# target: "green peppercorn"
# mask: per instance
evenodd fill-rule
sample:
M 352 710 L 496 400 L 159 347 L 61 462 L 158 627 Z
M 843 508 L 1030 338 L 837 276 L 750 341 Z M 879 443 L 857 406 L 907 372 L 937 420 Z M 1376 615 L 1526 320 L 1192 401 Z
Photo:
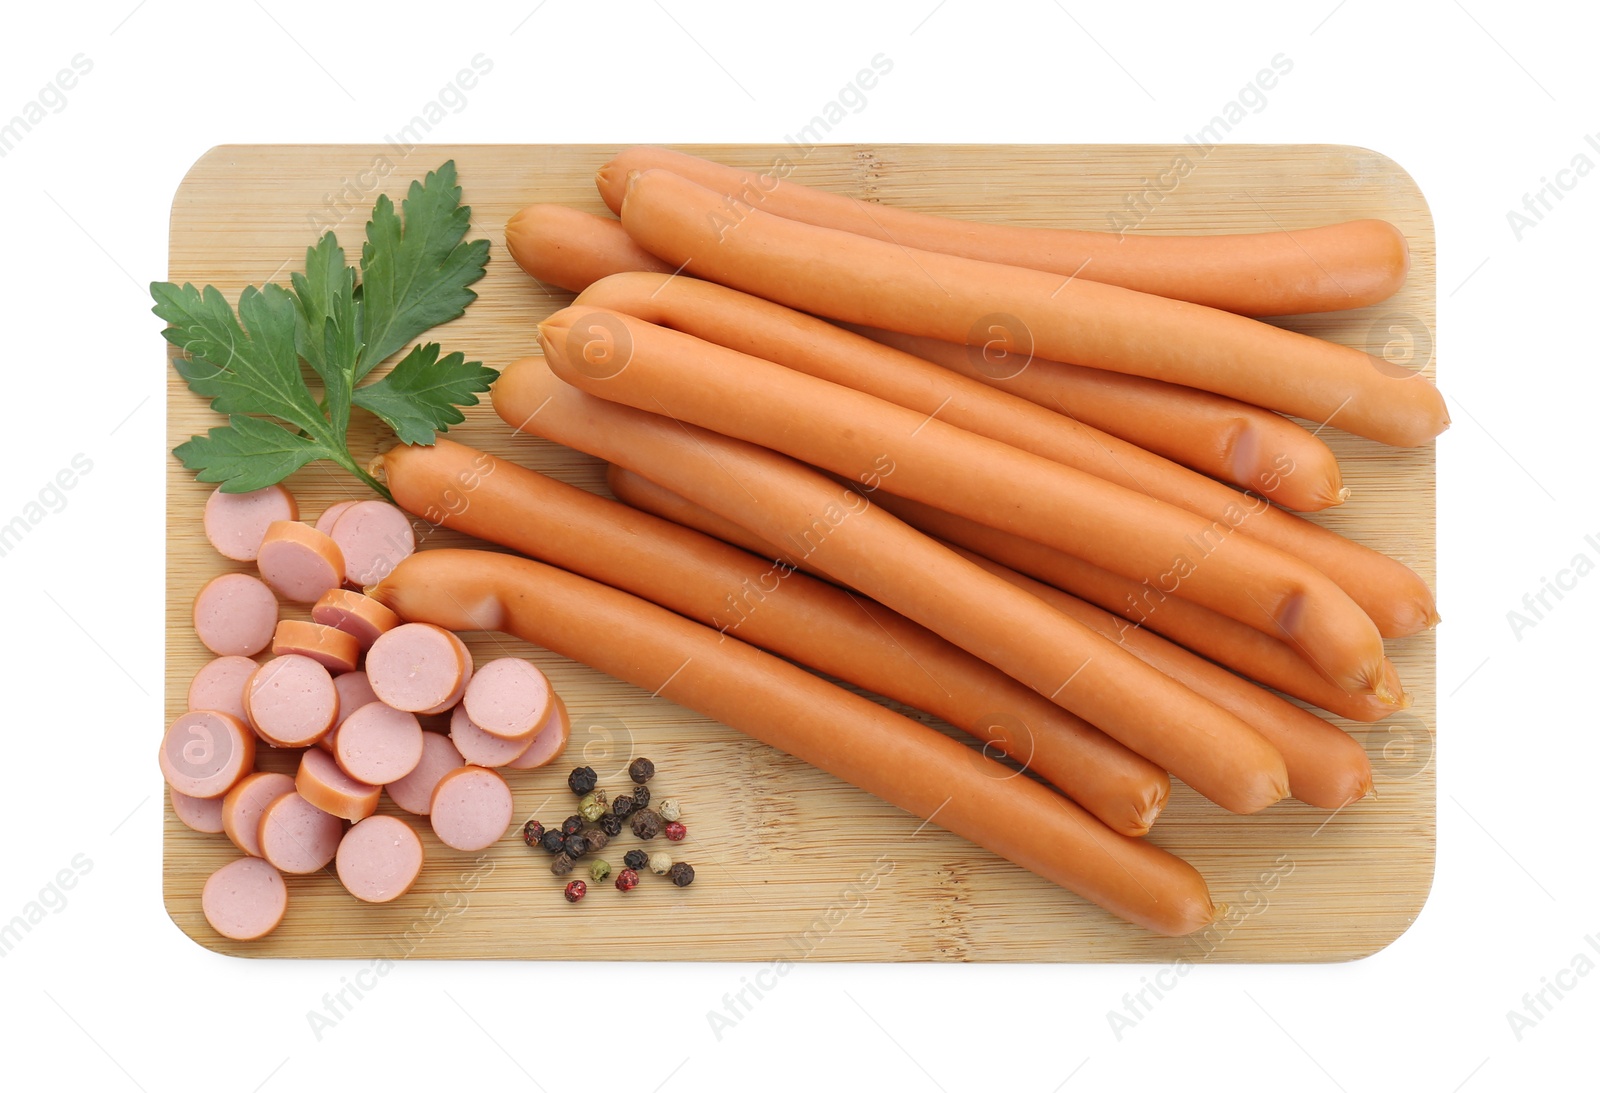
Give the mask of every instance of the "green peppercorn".
M 648 855 L 644 850 L 635 848 L 627 852 L 624 857 L 625 866 L 636 871 L 645 868 L 648 862 Z
M 656 810 L 663 820 L 670 822 L 679 820 L 681 816 L 681 807 L 675 798 L 667 798 L 657 803 Z
M 550 869 L 554 875 L 561 876 L 570 873 L 576 864 L 575 859 L 564 850 L 552 858 Z
M 576 795 L 581 797 L 591 791 L 597 783 L 598 777 L 592 767 L 583 766 L 575 769 L 568 776 L 569 789 Z
M 662 832 L 663 824 L 658 814 L 651 810 L 645 809 L 634 814 L 631 819 L 631 829 L 636 836 L 643 840 L 649 840 L 654 838 Z
M 601 882 L 608 878 L 611 873 L 612 868 L 608 862 L 603 859 L 596 859 L 590 866 L 590 876 L 593 881 L 597 882 Z
M 630 764 L 628 770 L 630 779 L 637 784 L 642 785 L 650 780 L 655 775 L 655 766 L 651 760 L 641 757 L 633 760 Z
M 603 790 L 596 789 L 583 796 L 579 804 L 578 813 L 587 821 L 594 822 L 607 812 L 607 797 Z
M 609 837 L 615 837 L 621 834 L 623 824 L 622 819 L 613 813 L 601 817 L 599 821 L 599 828 Z
M 649 855 L 647 861 L 649 869 L 657 875 L 667 875 L 673 863 L 670 855 L 662 852 L 657 852 Z
M 678 862 L 673 865 L 667 874 L 674 885 L 681 887 L 687 886 L 693 882 L 695 874 L 693 867 L 689 864 L 684 862 Z

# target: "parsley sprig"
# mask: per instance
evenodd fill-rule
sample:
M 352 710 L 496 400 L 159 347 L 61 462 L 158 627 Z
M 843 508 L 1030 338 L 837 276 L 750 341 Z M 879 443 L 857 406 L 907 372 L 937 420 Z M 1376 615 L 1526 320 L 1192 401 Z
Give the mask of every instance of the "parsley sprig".
M 379 196 L 367 225 L 358 274 L 332 231 L 307 250 L 305 271 L 292 273 L 290 287 L 273 284 L 243 289 L 235 309 L 215 287 L 152 283 L 153 312 L 169 324 L 163 335 L 184 353 L 173 364 L 190 388 L 229 421 L 179 445 L 172 453 L 203 482 L 217 482 L 225 492 L 245 492 L 274 484 L 320 458 L 339 464 L 388 499 L 388 490 L 363 469 L 348 449 L 347 436 L 352 407 L 361 407 L 383 420 L 403 443 L 430 445 L 436 433 L 464 420 L 460 407 L 475 405 L 499 373 L 435 343 L 416 344 L 378 380 L 362 383 L 374 369 L 434 327 L 460 317 L 477 295 L 468 287 L 483 277 L 489 253 L 488 240 L 467 241 L 471 209 L 462 204 L 453 160 L 411 185 L 399 213 L 386 195 Z

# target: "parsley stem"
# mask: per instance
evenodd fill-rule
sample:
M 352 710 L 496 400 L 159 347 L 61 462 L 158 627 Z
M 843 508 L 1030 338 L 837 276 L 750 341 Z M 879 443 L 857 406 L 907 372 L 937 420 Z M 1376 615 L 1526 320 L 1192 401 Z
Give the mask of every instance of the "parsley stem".
M 359 478 L 384 499 L 392 504 L 395 503 L 392 495 L 385 485 L 381 483 L 360 466 L 356 462 L 347 452 L 341 452 L 333 457 L 334 461 Z

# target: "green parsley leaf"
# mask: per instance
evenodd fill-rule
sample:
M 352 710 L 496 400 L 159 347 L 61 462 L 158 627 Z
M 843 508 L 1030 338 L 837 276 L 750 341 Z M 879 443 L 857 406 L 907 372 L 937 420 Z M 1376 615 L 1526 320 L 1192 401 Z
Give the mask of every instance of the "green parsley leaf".
M 487 240 L 465 242 L 472 210 L 462 205 L 453 161 L 411 186 L 399 217 L 386 195 L 377 200 L 361 255 L 361 283 L 333 232 L 326 233 L 306 253 L 306 269 L 291 275 L 291 289 L 272 284 L 244 289 L 235 310 L 215 287 L 152 283 L 153 312 L 168 324 L 163 335 L 183 352 L 173 365 L 195 393 L 207 398 L 229 421 L 178 446 L 173 453 L 204 482 L 218 482 L 226 492 L 245 492 L 276 483 L 310 462 L 324 458 L 339 464 L 387 498 L 390 493 L 363 469 L 348 448 L 349 417 L 354 405 L 378 415 L 405 443 L 432 444 L 435 433 L 465 420 L 459 407 L 474 405 L 499 373 L 456 352 L 444 354 L 435 342 L 415 347 L 380 380 L 357 386 L 376 366 L 434 326 L 458 318 L 477 295 L 467 287 L 483 276 L 489 249 Z M 307 369 L 320 383 L 320 391 L 308 385 Z
M 240 414 L 231 416 L 227 425 L 212 428 L 206 436 L 196 436 L 173 450 L 186 467 L 197 471 L 198 481 L 221 483 L 227 492 L 246 492 L 275 484 L 308 463 L 323 458 L 334 458 L 334 452 L 310 438 L 293 432 L 263 419 Z
M 461 193 L 453 160 L 447 162 L 420 182 L 413 182 L 403 203 L 404 225 L 386 194 L 379 197 L 367 227 L 367 244 L 363 247 L 361 299 L 367 340 L 355 376 L 356 380 L 429 329 L 458 318 L 477 295 L 467 287 L 483 277 L 489 253 L 489 241 L 462 242 L 469 228 L 470 209 L 459 205 Z
M 431 444 L 435 432 L 465 419 L 458 406 L 478 404 L 477 393 L 486 391 L 498 373 L 478 362 L 466 363 L 462 353 L 456 351 L 440 358 L 441 348 L 436 342 L 413 347 L 382 379 L 356 389 L 353 402 L 384 420 L 404 443 Z

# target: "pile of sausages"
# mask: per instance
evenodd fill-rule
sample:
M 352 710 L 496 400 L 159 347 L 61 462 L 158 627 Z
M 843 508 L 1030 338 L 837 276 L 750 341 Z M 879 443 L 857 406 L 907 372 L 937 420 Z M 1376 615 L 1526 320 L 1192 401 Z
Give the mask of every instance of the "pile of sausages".
M 495 843 L 509 827 L 514 807 L 511 790 L 496 768 L 529 769 L 551 762 L 570 734 L 565 706 L 538 667 L 518 658 L 500 658 L 475 669 L 469 648 L 454 632 L 432 624 L 405 622 L 382 603 L 350 588 L 382 580 L 416 548 L 409 516 L 386 501 L 347 501 L 329 507 L 312 526 L 299 521 L 297 501 L 282 486 L 240 494 L 213 493 L 205 508 L 206 537 L 227 559 L 255 564 L 258 576 L 235 570 L 208 581 L 194 600 L 194 625 L 201 642 L 218 657 L 198 671 L 188 690 L 188 711 L 168 726 L 159 757 L 176 817 L 196 831 L 224 834 L 244 854 L 211 875 L 200 894 L 203 916 L 220 935 L 241 941 L 262 937 L 281 923 L 289 903 L 283 874 L 313 874 L 332 863 L 343 886 L 358 900 L 382 904 L 404 895 L 423 869 L 424 843 L 410 822 L 377 811 L 383 794 L 402 812 L 427 818 L 438 841 L 456 851 L 478 851 Z M 255 769 L 261 747 L 299 750 L 295 775 Z M 310 620 L 280 617 L 280 601 L 309 605 Z M 425 732 L 421 717 L 449 715 L 449 733 Z
M 599 169 L 598 190 L 620 220 L 547 205 L 523 209 L 507 227 L 507 244 L 522 269 L 579 297 L 539 326 L 541 354 L 506 367 L 493 390 L 494 409 L 512 428 L 608 461 L 614 503 L 447 441 L 387 452 L 382 471 L 402 508 L 525 554 L 426 550 L 399 564 L 370 594 L 401 617 L 449 629 L 502 629 L 713 717 L 961 835 L 1149 929 L 1176 936 L 1205 927 L 1216 912 L 1200 873 L 1145 839 L 1176 775 L 1225 810 L 1252 814 L 1288 795 L 1320 808 L 1341 809 L 1372 789 L 1366 753 L 1347 733 L 1275 692 L 1357 721 L 1377 722 L 1410 702 L 1384 646 L 1437 623 L 1432 591 L 1408 566 L 1297 516 L 1347 499 L 1331 450 L 1289 414 L 1390 445 L 1425 445 L 1449 424 L 1440 393 L 1426 378 L 1345 346 L 1277 328 L 1255 317 L 1365 306 L 1394 293 L 1408 271 L 1405 238 L 1378 220 L 1254 236 L 1113 239 L 1092 233 L 961 222 L 862 202 L 658 149 L 632 149 Z M 984 743 L 981 752 L 823 680 L 807 666 L 940 716 Z M 1044 779 L 1014 778 L 997 750 Z

